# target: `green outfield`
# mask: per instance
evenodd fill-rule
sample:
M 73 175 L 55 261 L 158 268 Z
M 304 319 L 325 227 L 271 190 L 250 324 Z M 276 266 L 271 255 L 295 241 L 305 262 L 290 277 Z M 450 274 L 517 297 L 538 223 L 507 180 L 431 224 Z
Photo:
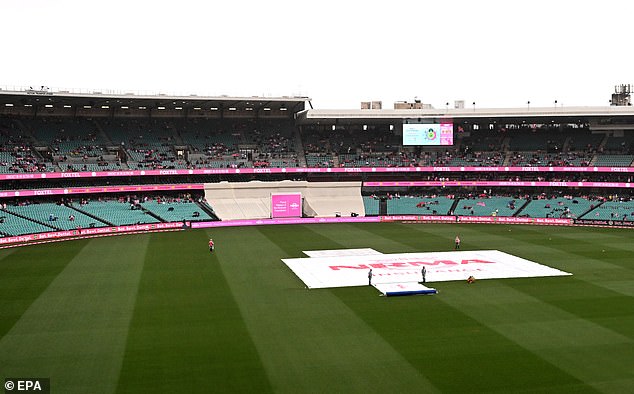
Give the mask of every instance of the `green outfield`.
M 634 383 L 634 234 L 631 230 L 572 227 L 376 223 L 267 226 L 216 229 L 97 238 L 0 250 L 0 371 L 3 377 L 51 377 L 52 393 L 179 393 L 264 392 L 296 393 L 531 392 L 552 393 L 575 392 L 633 393 Z M 280 260 L 286 257 L 303 257 L 302 250 L 349 248 L 372 248 L 384 253 L 451 250 L 456 233 L 462 238 L 462 250 L 496 249 L 574 274 L 563 277 L 481 280 L 470 286 L 463 282 L 432 283 L 439 295 L 386 298 L 370 287 L 309 290 Z M 206 248 L 211 235 L 218 246 L 213 255 Z

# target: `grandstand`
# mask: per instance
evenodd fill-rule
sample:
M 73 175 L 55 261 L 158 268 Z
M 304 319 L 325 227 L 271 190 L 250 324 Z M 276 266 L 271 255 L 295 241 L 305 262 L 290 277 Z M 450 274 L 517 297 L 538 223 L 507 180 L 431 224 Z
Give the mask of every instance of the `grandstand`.
M 564 217 L 604 220 L 616 218 L 609 205 L 597 203 L 609 193 L 630 198 L 634 155 L 634 111 L 627 107 L 596 108 L 514 109 L 379 110 L 375 111 L 306 109 L 307 97 L 184 97 L 53 93 L 0 90 L 0 176 L 7 174 L 3 197 L 12 199 L 5 209 L 5 235 L 104 226 L 201 220 L 270 219 L 270 192 L 283 180 L 304 182 L 304 216 L 422 215 Z M 204 200 L 192 202 L 158 201 L 150 191 L 134 205 L 98 194 L 101 187 L 153 184 L 177 185 L 183 183 L 209 185 L 222 183 L 224 191 L 208 188 Z M 410 145 L 403 142 L 403 124 L 429 124 L 453 121 L 453 144 L 445 146 Z M 388 184 L 399 181 L 436 182 L 416 190 L 386 186 L 377 195 L 391 198 L 370 197 L 375 189 L 364 187 L 369 180 Z M 236 183 L 252 184 L 253 180 L 270 184 L 268 194 L 223 195 Z M 50 199 L 59 194 L 77 193 L 78 184 L 85 188 L 81 199 L 88 204 L 71 203 L 58 204 Z M 356 184 L 344 193 L 335 185 Z M 522 186 L 509 191 L 506 181 Z M 8 228 L 18 222 L 24 229 Z

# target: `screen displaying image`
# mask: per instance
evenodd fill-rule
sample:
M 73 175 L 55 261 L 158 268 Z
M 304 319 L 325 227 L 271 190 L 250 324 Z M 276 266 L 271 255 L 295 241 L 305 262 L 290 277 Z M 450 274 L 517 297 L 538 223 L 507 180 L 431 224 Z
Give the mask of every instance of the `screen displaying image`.
M 417 124 L 403 124 L 403 145 L 443 146 L 448 145 L 453 145 L 453 123 L 443 123 L 439 124 L 435 123 L 419 123 Z

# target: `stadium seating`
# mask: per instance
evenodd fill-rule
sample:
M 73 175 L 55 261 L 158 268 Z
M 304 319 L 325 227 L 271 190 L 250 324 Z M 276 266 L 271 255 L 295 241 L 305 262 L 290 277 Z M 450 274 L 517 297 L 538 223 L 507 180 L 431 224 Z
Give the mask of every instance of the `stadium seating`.
M 58 163 L 59 168 L 64 172 L 73 171 L 80 171 L 93 172 L 102 171 L 119 170 L 123 169 L 121 165 L 117 162 L 114 163 L 110 162 L 105 162 L 101 163 Z
M 106 226 L 107 224 L 76 210 L 61 204 L 49 203 L 40 203 L 21 206 L 11 206 L 6 209 L 10 212 L 16 213 L 29 218 L 49 225 L 59 229 L 66 230 L 74 229 L 78 227 L 85 228 Z M 73 215 L 73 220 L 68 219 Z M 56 218 L 53 220 L 50 218 Z
M 523 151 L 518 152 L 514 152 L 510 159 L 510 165 L 517 166 L 529 166 L 533 167 L 556 166 L 588 166 L 592 159 L 592 155 L 581 152 L 574 152 L 551 154 L 541 152 Z
M 375 216 L 379 214 L 379 199 L 372 196 L 363 196 L 363 200 L 365 212 L 366 217 L 367 216 Z
M 532 152 L 540 150 L 545 152 L 547 148 L 547 143 L 548 137 L 546 133 L 540 132 L 515 132 L 510 135 L 509 149 L 512 151 L 528 151 Z
M 158 219 L 148 214 L 144 211 L 139 209 L 131 209 L 130 203 L 126 203 L 117 201 L 92 201 L 87 204 L 81 206 L 77 205 L 72 206 L 76 209 L 97 217 L 104 221 L 117 225 L 140 224 L 161 222 Z
M 306 154 L 306 162 L 308 167 L 333 167 L 334 165 L 333 157 L 331 155 L 313 154 Z
M 520 213 L 521 216 L 536 217 L 540 217 L 544 218 L 548 217 L 555 218 L 579 218 L 596 205 L 598 205 L 598 202 L 594 202 L 587 199 L 579 197 L 571 198 L 558 197 L 558 198 L 535 199 L 530 201 Z
M 78 158 L 87 157 L 97 157 L 103 155 L 106 151 L 107 140 L 91 119 L 77 118 L 72 120 L 68 119 L 39 118 L 26 120 L 24 122 L 31 130 L 35 139 L 49 146 L 53 150 L 55 157 L 61 157 L 65 156 Z
M 582 217 L 582 219 L 605 220 L 617 220 L 634 221 L 634 202 L 632 201 L 623 202 L 619 201 L 606 201 Z
M 475 152 L 477 153 L 453 156 L 449 158 L 448 165 L 453 166 L 500 166 L 504 164 L 505 155 L 500 152 Z
M 445 196 L 431 197 L 402 196 L 393 198 L 387 200 L 387 211 L 388 215 L 418 214 L 419 215 L 446 215 L 453 204 L 454 200 Z
M 15 215 L 7 211 L 0 211 L 0 233 L 13 236 L 18 235 L 38 233 L 45 232 L 56 231 L 57 228 L 45 225 Z
M 403 147 L 399 135 L 386 125 L 343 125 L 333 130 L 315 125 L 305 125 L 300 129 L 289 119 L 242 118 L 238 119 L 161 117 L 157 118 L 119 118 L 48 117 L 4 119 L 0 129 L 0 173 L 31 172 L 161 169 L 280 167 L 381 167 L 438 166 L 630 166 L 634 160 L 631 150 L 634 135 L 617 136 L 595 133 L 582 126 L 521 125 L 517 128 L 506 129 L 500 125 L 488 129 L 455 135 L 455 146 L 441 151 Z
M 606 135 L 602 134 L 593 134 L 589 132 L 583 132 L 571 133 L 568 139 L 567 144 L 567 151 L 582 151 L 591 152 L 596 151 Z
M 457 204 L 454 210 L 454 214 L 461 216 L 514 216 L 525 203 L 525 199 L 506 197 L 493 196 L 488 198 L 466 198 L 458 200 Z
M 596 156 L 596 159 L 593 164 L 596 166 L 630 166 L 634 159 L 634 155 L 607 154 L 600 154 Z
M 149 200 L 140 204 L 146 209 L 167 222 L 171 222 L 187 220 L 189 221 L 194 220 L 214 220 L 210 216 L 195 203 L 187 201 L 185 202 L 159 202 L 155 200 Z M 198 212 L 198 216 L 194 216 L 194 212 Z
M 604 146 L 604 153 L 625 154 L 632 153 L 632 149 L 634 148 L 634 135 L 630 133 L 621 136 L 609 136 Z
M 124 147 L 129 158 L 128 166 L 132 169 L 184 168 L 184 164 L 178 161 L 174 149 L 174 145 L 182 145 L 182 141 L 178 135 L 172 122 L 168 120 L 117 119 L 116 121 L 108 122 L 102 121 L 99 125 L 112 142 Z

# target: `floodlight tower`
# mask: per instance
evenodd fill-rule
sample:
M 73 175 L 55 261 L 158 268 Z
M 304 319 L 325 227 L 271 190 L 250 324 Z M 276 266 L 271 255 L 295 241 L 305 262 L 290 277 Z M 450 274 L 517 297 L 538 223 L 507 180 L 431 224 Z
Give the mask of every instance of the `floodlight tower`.
M 621 84 L 615 86 L 615 93 L 612 94 L 612 98 L 610 102 L 612 106 L 631 106 L 632 104 L 631 98 L 631 94 L 633 90 L 633 85 L 629 84 Z

